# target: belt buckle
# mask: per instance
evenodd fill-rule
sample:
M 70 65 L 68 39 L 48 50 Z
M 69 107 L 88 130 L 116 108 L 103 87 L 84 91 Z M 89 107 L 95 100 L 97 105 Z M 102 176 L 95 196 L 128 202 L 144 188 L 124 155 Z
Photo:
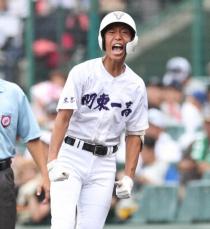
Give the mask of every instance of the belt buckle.
M 107 155 L 107 147 L 106 147 L 102 145 L 95 145 L 94 151 L 93 154 L 97 156 L 101 156 L 102 157 Z M 99 151 L 103 152 L 103 154 L 97 153 L 97 151 Z

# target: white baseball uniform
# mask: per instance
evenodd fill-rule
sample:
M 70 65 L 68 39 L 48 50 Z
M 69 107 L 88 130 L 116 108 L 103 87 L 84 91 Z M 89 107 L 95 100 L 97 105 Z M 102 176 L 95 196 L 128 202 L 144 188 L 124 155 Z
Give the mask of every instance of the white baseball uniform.
M 69 170 L 69 177 L 67 180 L 54 182 L 51 183 L 51 199 L 52 229 L 73 229 L 75 224 L 77 229 L 99 229 L 103 228 L 110 207 L 115 179 L 116 165 L 116 154 L 112 152 L 114 146 L 119 144 L 121 134 L 124 129 L 133 132 L 144 130 L 148 128 L 147 109 L 147 97 L 145 85 L 142 79 L 136 74 L 126 65 L 125 71 L 121 75 L 114 77 L 107 72 L 102 62 L 102 58 L 97 58 L 80 64 L 74 67 L 70 72 L 59 101 L 57 109 L 74 109 L 66 135 L 76 139 L 73 146 L 63 142 L 58 155 L 57 162 Z M 108 146 L 108 155 L 102 157 L 94 155 L 92 153 L 82 149 L 84 142 Z M 76 214 L 77 215 L 76 224 L 75 222 Z

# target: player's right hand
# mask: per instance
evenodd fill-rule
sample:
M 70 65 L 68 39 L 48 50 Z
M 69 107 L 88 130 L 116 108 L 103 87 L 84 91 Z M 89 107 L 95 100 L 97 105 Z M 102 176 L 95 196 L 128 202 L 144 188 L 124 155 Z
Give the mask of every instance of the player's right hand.
M 66 169 L 62 167 L 58 164 L 56 159 L 54 160 L 53 160 L 47 163 L 48 172 L 50 181 L 62 181 L 68 179 L 69 175 L 69 173 Z

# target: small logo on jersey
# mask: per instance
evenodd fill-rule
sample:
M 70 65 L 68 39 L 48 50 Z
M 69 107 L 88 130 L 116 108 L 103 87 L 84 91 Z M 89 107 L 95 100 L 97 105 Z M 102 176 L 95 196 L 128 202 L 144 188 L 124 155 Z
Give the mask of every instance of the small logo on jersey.
M 118 20 L 120 20 L 124 14 L 125 13 L 117 13 L 115 12 L 113 13 Z
M 9 115 L 2 115 L 1 119 L 1 123 L 4 128 L 8 127 L 10 125 L 11 121 L 11 116 Z
M 75 102 L 75 98 L 74 97 L 70 97 L 70 103 L 74 103 Z
M 65 97 L 64 99 L 64 103 L 74 103 L 75 102 L 75 98 L 73 97 L 67 98 L 69 97 Z
M 66 96 L 63 101 L 64 103 L 68 103 L 68 98 Z

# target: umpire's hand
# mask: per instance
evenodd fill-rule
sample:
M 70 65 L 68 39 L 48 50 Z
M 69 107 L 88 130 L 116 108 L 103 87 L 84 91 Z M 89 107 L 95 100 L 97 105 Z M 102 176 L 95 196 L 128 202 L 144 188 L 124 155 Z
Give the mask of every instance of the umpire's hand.
M 47 203 L 49 202 L 50 196 L 50 181 L 48 175 L 49 174 L 42 174 L 41 183 L 38 187 L 36 193 L 37 197 L 38 196 L 42 199 L 42 203 L 46 204 Z
M 116 186 L 117 184 L 116 190 L 116 194 L 118 198 L 122 199 L 129 198 L 131 197 L 131 193 L 133 186 L 133 181 L 129 176 L 125 176 L 120 180 L 115 182 Z

